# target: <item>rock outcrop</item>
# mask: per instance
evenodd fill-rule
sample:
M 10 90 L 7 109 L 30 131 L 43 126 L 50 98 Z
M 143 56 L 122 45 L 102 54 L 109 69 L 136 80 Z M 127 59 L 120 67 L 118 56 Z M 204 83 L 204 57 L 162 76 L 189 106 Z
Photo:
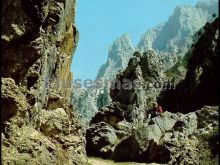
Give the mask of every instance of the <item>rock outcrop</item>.
M 99 80 L 101 79 L 103 82 L 108 81 L 114 80 L 116 77 L 117 73 L 123 70 L 127 67 L 128 62 L 132 56 L 132 55 L 135 50 L 132 45 L 130 36 L 129 35 L 125 33 L 120 37 L 116 39 L 110 47 L 109 51 L 108 56 L 107 62 L 103 65 L 100 68 L 96 79 Z M 97 107 L 99 108 L 106 105 L 110 104 L 112 100 L 109 94 L 110 85 L 108 83 L 104 83 L 103 87 L 102 88 L 98 90 L 99 95 L 98 96 L 95 100 L 97 100 Z
M 140 52 L 135 52 L 133 56 L 130 60 L 126 69 L 122 72 L 116 76 L 116 80 L 113 84 L 110 90 L 110 95 L 113 102 L 119 102 L 123 108 L 128 121 L 133 121 L 132 116 L 131 118 L 135 106 L 141 111 L 143 112 L 147 109 L 150 109 L 152 105 L 150 104 L 155 101 L 156 101 L 157 97 L 161 91 L 168 87 L 171 88 L 171 82 L 165 82 L 166 78 L 163 72 L 164 68 L 162 62 L 155 53 L 154 51 L 148 51 L 140 55 Z
M 2 139 L 2 164 L 86 164 L 84 132 L 82 128 L 76 112 L 70 102 L 70 97 L 72 90 L 72 75 L 70 68 L 73 53 L 77 44 L 78 38 L 78 33 L 73 21 L 75 16 L 75 0 L 57 1 L 47 1 L 43 0 L 35 1 L 26 0 L 22 1 L 3 0 L 2 4 L 1 41 L 2 64 L 1 68 L 2 72 L 2 97 L 1 101 Z
M 116 81 L 112 85 L 110 91 L 110 95 L 112 99 L 113 103 L 107 106 L 102 107 L 96 115 L 92 118 L 90 122 L 90 126 L 86 134 L 87 143 L 86 147 L 88 155 L 96 155 L 109 158 L 113 156 L 117 143 L 127 136 L 131 133 L 133 128 L 131 123 L 144 123 L 145 117 L 145 109 L 150 110 L 152 101 L 155 101 L 160 92 L 165 84 L 161 84 L 165 81 L 165 77 L 163 73 L 163 66 L 160 60 L 154 51 L 148 51 L 142 54 L 136 51 L 133 56 L 130 60 L 126 69 L 122 72 L 116 76 Z M 104 139 L 108 141 L 104 143 L 95 141 L 98 139 Z M 114 141 L 109 142 L 110 136 L 115 136 Z

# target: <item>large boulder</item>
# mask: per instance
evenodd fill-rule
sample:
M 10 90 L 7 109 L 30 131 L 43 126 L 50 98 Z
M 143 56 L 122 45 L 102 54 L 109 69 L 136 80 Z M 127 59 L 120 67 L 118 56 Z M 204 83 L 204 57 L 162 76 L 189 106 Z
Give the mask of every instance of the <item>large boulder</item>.
M 148 124 L 150 125 L 152 124 L 156 124 L 160 129 L 162 133 L 166 133 L 165 132 L 172 129 L 178 118 L 179 117 L 175 114 L 172 114 L 172 113 L 165 111 L 167 112 L 165 112 L 159 116 L 156 117 L 151 119 Z
M 117 137 L 114 128 L 110 125 L 104 122 L 99 122 L 101 123 L 94 124 L 87 130 L 86 137 L 87 140 L 86 147 L 87 154 L 91 156 L 99 156 L 105 158 L 111 158 L 114 149 L 113 148 L 115 145 L 117 141 Z
M 90 122 L 90 124 L 101 122 L 103 121 L 109 124 L 114 127 L 121 121 L 124 119 L 124 113 L 122 109 L 120 108 L 118 103 L 113 103 L 113 104 L 100 108 L 99 112 L 94 116 Z
M 169 161 L 170 159 L 170 153 L 168 149 L 164 146 L 159 144 L 158 142 L 158 138 L 162 137 L 162 133 L 159 127 L 155 124 L 156 125 L 151 125 L 147 127 L 145 126 L 141 126 L 143 127 L 139 128 L 130 136 L 121 141 L 115 148 L 113 158 L 116 161 L 127 161 L 146 162 L 152 162 L 165 163 Z

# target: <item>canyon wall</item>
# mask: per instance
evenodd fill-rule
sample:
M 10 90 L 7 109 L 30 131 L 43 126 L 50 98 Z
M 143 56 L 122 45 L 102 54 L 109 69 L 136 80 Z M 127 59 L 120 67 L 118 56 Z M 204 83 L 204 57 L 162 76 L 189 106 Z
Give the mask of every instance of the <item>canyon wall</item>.
M 73 76 L 70 69 L 73 54 L 76 47 L 79 35 L 74 23 L 75 13 L 75 0 L 64 0 L 60 1 L 56 0 L 49 1 L 43 0 L 26 0 L 20 1 L 4 0 L 2 4 L 1 42 L 2 64 L 1 68 L 2 74 L 2 97 L 1 101 L 2 131 L 2 159 L 3 164 L 85 164 L 86 160 L 84 146 L 85 145 L 84 132 L 80 124 L 80 121 L 77 113 L 70 102 L 70 96 L 72 92 L 72 80 Z

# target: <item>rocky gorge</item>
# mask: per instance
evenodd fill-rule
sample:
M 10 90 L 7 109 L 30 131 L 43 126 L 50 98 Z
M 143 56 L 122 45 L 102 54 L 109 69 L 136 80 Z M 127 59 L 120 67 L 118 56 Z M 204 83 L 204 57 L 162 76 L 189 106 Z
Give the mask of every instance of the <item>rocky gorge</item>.
M 211 164 L 217 164 L 219 151 L 219 121 L 218 95 L 219 83 L 218 77 L 219 49 L 219 19 L 217 13 L 217 0 L 200 0 L 195 7 L 177 7 L 174 13 L 166 23 L 148 31 L 143 35 L 137 47 L 132 46 L 129 34 L 124 34 L 112 44 L 107 61 L 101 68 L 96 79 L 103 79 L 114 80 L 111 87 L 105 86 L 100 89 L 77 89 L 72 86 L 73 75 L 70 70 L 71 61 L 79 38 L 79 33 L 74 22 L 76 1 L 72 0 L 61 1 L 57 0 L 27 0 L 19 1 L 5 0 L 2 4 L 1 44 L 2 48 L 1 111 L 2 165 L 42 165 L 56 164 L 61 165 L 91 165 L 87 158 L 95 157 L 110 159 L 112 164 L 116 162 L 136 162 L 140 164 Z M 145 115 L 151 110 L 153 102 L 158 102 L 163 108 L 165 112 L 155 117 L 149 118 Z M 175 24 L 173 33 L 169 33 L 170 27 Z M 100 164 L 104 163 L 92 158 L 93 162 Z

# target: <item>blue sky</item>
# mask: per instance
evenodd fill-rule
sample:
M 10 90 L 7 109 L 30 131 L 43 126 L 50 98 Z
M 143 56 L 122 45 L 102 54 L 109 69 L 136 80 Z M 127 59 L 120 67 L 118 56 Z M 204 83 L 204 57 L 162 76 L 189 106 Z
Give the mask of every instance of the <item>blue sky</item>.
M 131 36 L 133 45 L 137 44 L 142 34 L 143 34 L 149 29 L 156 26 L 160 23 L 167 21 L 169 17 L 173 12 L 177 5 L 195 5 L 198 0 L 77 0 L 76 20 L 76 24 L 78 31 L 79 29 L 80 37 L 79 42 L 73 58 L 71 69 L 74 75 L 74 79 L 95 79 L 98 71 L 101 65 L 105 63 L 108 55 L 109 48 L 113 41 L 124 33 L 127 33 Z

